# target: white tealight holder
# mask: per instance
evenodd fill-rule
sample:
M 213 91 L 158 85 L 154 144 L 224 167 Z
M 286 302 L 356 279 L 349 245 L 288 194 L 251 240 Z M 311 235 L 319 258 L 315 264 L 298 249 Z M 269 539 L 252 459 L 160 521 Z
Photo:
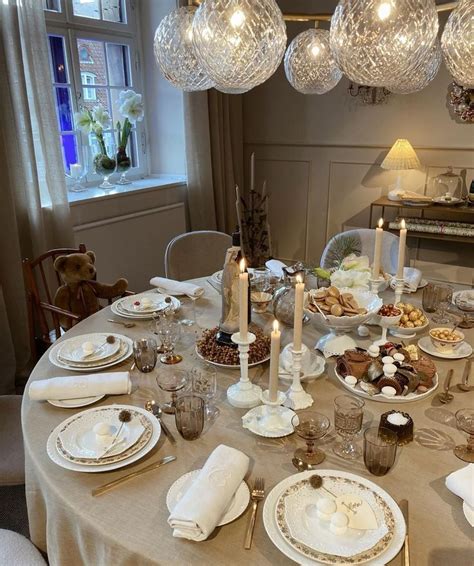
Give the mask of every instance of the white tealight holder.
M 395 299 L 394 304 L 397 305 L 401 300 L 403 294 L 404 286 L 404 279 L 402 278 L 395 278 Z
M 288 429 L 288 415 L 289 409 L 282 406 L 286 399 L 285 392 L 277 391 L 277 401 L 270 401 L 269 390 L 265 390 L 261 395 L 261 400 L 264 405 L 261 411 L 261 415 L 259 421 L 259 426 L 262 431 L 270 434 L 278 431 Z
M 293 380 L 290 388 L 286 394 L 286 398 L 284 405 L 294 410 L 298 410 L 310 407 L 313 403 L 313 397 L 304 390 L 301 384 L 301 366 L 302 368 L 301 360 L 303 351 L 292 350 L 293 358 L 292 372 L 293 376 Z
M 231 340 L 238 345 L 240 365 L 240 378 L 239 382 L 230 386 L 227 391 L 227 400 L 233 406 L 240 408 L 251 408 L 259 405 L 262 393 L 261 388 L 251 382 L 248 376 L 248 368 L 249 350 L 250 344 L 256 341 L 256 336 L 248 331 L 246 338 L 242 337 L 240 333 L 235 333 L 231 336 Z

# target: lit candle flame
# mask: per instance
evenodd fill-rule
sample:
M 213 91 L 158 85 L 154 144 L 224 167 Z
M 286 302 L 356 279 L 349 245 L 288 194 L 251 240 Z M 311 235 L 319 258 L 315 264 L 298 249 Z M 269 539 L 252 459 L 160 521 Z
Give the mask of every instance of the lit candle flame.
M 301 284 L 302 282 L 303 284 L 303 280 L 301 275 L 299 274 L 297 275 L 296 276 L 296 282 Z
M 275 319 L 273 322 L 273 331 L 276 332 L 279 330 L 279 325 L 278 320 Z
M 240 272 L 243 273 L 246 271 L 246 263 L 244 258 L 242 258 L 239 265 L 240 265 Z
M 401 229 L 406 229 L 406 224 L 404 219 L 402 219 L 400 225 Z
M 383 227 L 384 222 L 383 218 L 380 218 L 378 222 L 378 227 L 381 228 Z

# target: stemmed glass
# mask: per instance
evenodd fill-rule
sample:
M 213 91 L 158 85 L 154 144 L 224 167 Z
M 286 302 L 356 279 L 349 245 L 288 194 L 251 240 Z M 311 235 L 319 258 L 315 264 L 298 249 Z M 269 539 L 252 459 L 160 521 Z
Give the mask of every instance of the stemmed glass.
M 159 325 L 157 325 L 157 331 L 161 341 L 161 345 L 164 351 L 164 353 L 159 357 L 161 362 L 169 365 L 176 364 L 182 361 L 182 356 L 174 353 L 175 346 L 180 334 L 180 327 L 178 322 L 167 317 L 163 317 Z
M 149 331 L 156 336 L 160 338 L 160 342 L 161 342 L 160 346 L 157 346 L 157 354 L 165 354 L 165 349 L 163 345 L 162 338 L 160 334 L 159 329 L 163 319 L 161 314 L 153 314 L 151 320 L 149 324 Z
M 206 415 L 209 420 L 214 420 L 220 415 L 220 410 L 215 406 L 213 402 L 216 397 L 217 391 L 217 373 L 215 368 L 209 364 L 203 364 L 205 365 L 194 366 L 190 372 L 190 381 L 193 393 L 206 399 Z
M 440 324 L 447 324 L 451 322 L 451 318 L 446 312 L 452 298 L 453 288 L 448 285 L 439 285 L 430 283 L 423 291 L 423 296 L 422 301 L 424 310 L 430 313 L 434 313 L 432 317 L 433 322 Z
M 311 469 L 325 460 L 325 453 L 319 449 L 315 449 L 315 441 L 324 437 L 328 432 L 330 425 L 329 419 L 323 414 L 311 410 L 309 411 L 303 411 L 293 416 L 292 420 L 292 424 L 297 435 L 306 441 L 306 449 L 299 448 L 294 452 L 293 464 L 300 470 L 306 470 Z
M 458 410 L 455 414 L 457 427 L 462 431 L 468 434 L 469 436 L 467 444 L 461 445 L 457 445 L 454 449 L 454 454 L 460 459 L 466 462 L 474 463 L 474 409 L 466 408 Z
M 171 401 L 164 404 L 161 407 L 164 412 L 168 414 L 175 414 L 176 402 L 178 397 L 177 392 L 185 388 L 188 382 L 187 379 L 187 373 L 183 370 L 173 369 L 166 371 L 161 371 L 156 380 L 158 385 L 161 390 L 171 393 Z
M 93 159 L 94 171 L 97 175 L 103 176 L 103 181 L 98 187 L 104 189 L 112 189 L 115 185 L 109 182 L 110 176 L 116 171 L 117 165 L 115 145 L 112 141 L 103 142 L 105 147 L 101 148 L 97 141 L 94 145 L 95 154 Z
M 336 431 L 342 438 L 342 442 L 334 448 L 334 452 L 341 457 L 345 459 L 354 459 L 360 456 L 360 452 L 353 441 L 356 434 L 360 431 L 362 426 L 364 401 L 360 399 L 346 395 L 342 395 L 335 398 L 334 403 L 334 409 L 335 427 Z

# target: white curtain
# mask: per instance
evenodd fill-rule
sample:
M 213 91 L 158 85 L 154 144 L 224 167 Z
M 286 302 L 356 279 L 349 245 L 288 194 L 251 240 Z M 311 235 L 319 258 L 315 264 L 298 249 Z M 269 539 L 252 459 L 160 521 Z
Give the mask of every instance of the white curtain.
M 3 343 L 0 349 L 0 393 L 11 392 L 15 374 L 26 366 L 30 355 L 29 348 L 26 304 L 21 262 L 23 257 L 35 257 L 51 248 L 73 245 L 73 239 L 53 95 L 46 29 L 41 0 L 3 0 L 0 4 L 0 106 L 2 112 L 0 133 L 0 194 L 0 338 Z

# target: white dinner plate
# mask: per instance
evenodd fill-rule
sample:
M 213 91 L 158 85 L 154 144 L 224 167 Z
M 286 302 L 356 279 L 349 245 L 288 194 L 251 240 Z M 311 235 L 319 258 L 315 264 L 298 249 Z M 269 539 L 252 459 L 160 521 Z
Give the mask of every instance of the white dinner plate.
M 229 523 L 239 517 L 247 509 L 250 498 L 250 494 L 249 489 L 245 481 L 242 481 L 219 522 L 217 526 L 222 526 Z M 191 486 L 201 469 L 197 469 L 183 475 L 174 482 L 169 489 L 166 498 L 166 504 L 170 514 L 177 504 Z
M 461 203 L 462 201 L 463 200 L 457 197 L 452 197 L 448 200 L 443 196 L 433 197 L 433 202 L 441 205 L 450 206 L 456 205 Z
M 120 340 L 116 339 L 113 343 L 107 343 L 107 337 L 116 335 L 103 333 L 94 333 L 77 336 L 66 340 L 61 343 L 61 347 L 58 351 L 58 356 L 63 359 L 66 363 L 72 362 L 76 364 L 91 363 L 99 362 L 116 354 L 120 348 L 121 344 Z M 83 353 L 83 343 L 89 342 L 95 346 L 95 352 L 88 356 Z
M 141 320 L 148 320 L 152 318 L 156 312 L 160 312 L 160 309 L 149 312 L 139 312 L 141 311 L 132 312 L 128 311 L 122 306 L 121 301 L 124 299 L 120 299 L 111 304 L 111 308 L 112 312 L 117 315 L 125 318 Z M 181 301 L 175 297 L 170 296 L 172 308 L 176 311 L 181 307 Z M 161 295 L 163 298 L 169 295 Z
M 460 359 L 468 357 L 472 354 L 473 350 L 470 344 L 466 342 L 462 343 L 457 350 L 455 350 L 451 353 L 443 353 L 438 351 L 432 344 L 430 336 L 422 337 L 418 342 L 418 347 L 423 351 L 433 356 L 445 359 L 452 359 L 450 360 Z
M 150 419 L 150 413 L 143 408 L 127 405 L 110 405 L 110 407 L 116 407 L 122 409 L 133 410 L 138 412 L 149 418 L 153 428 L 152 436 L 144 447 L 134 454 L 121 461 L 93 466 L 85 465 L 69 461 L 59 454 L 56 444 L 56 439 L 64 423 L 59 424 L 52 432 L 48 438 L 46 447 L 48 455 L 53 462 L 63 468 L 73 471 L 88 473 L 94 473 L 118 469 L 126 466 L 140 459 L 152 450 L 159 440 L 161 432 L 161 426 L 157 418 Z
M 418 401 L 426 398 L 433 394 L 436 389 L 437 389 L 439 381 L 438 374 L 436 373 L 433 380 L 434 384 L 433 387 L 424 393 L 410 393 L 405 396 L 398 395 L 396 396 L 389 396 L 382 393 L 371 395 L 361 389 L 359 383 L 354 386 L 348 384 L 340 374 L 339 375 L 335 366 L 334 371 L 337 378 L 344 387 L 356 395 L 366 399 L 386 403 L 406 403 Z
M 284 491 L 299 480 L 307 478 L 314 474 L 314 470 L 295 474 L 283 480 L 273 488 L 265 499 L 263 511 L 263 520 L 265 529 L 270 539 L 277 548 L 286 556 L 298 564 L 305 566 L 321 566 L 323 563 L 306 557 L 290 545 L 279 531 L 275 514 L 277 503 Z M 359 476 L 346 472 L 331 470 L 318 470 L 318 474 L 322 476 L 327 475 L 335 475 L 357 481 L 367 486 L 383 498 L 388 505 L 394 517 L 395 523 L 394 533 L 392 541 L 388 548 L 376 558 L 367 560 L 366 566 L 383 566 L 391 561 L 398 553 L 403 545 L 406 531 L 405 523 L 402 512 L 390 495 L 375 484 Z
M 209 360 L 205 358 L 201 355 L 196 347 L 195 351 L 198 357 L 202 360 L 208 363 L 217 367 L 228 369 L 240 369 L 240 364 L 236 365 L 229 365 L 223 364 Z M 270 355 L 268 355 L 268 356 L 261 360 L 257 362 L 249 363 L 248 366 L 250 368 L 262 364 L 266 362 L 270 359 Z
M 61 408 L 78 408 L 90 405 L 95 403 L 105 397 L 105 395 L 98 395 L 98 396 L 79 398 L 73 399 L 51 400 L 47 400 L 47 402 L 54 406 Z
M 170 295 L 163 294 L 151 291 L 151 292 L 144 293 L 137 295 L 125 297 L 118 300 L 116 305 L 128 313 L 137 315 L 150 314 L 161 311 L 167 308 L 168 304 L 165 302 L 165 298 Z M 147 299 L 150 302 L 149 306 L 143 306 L 143 301 Z

